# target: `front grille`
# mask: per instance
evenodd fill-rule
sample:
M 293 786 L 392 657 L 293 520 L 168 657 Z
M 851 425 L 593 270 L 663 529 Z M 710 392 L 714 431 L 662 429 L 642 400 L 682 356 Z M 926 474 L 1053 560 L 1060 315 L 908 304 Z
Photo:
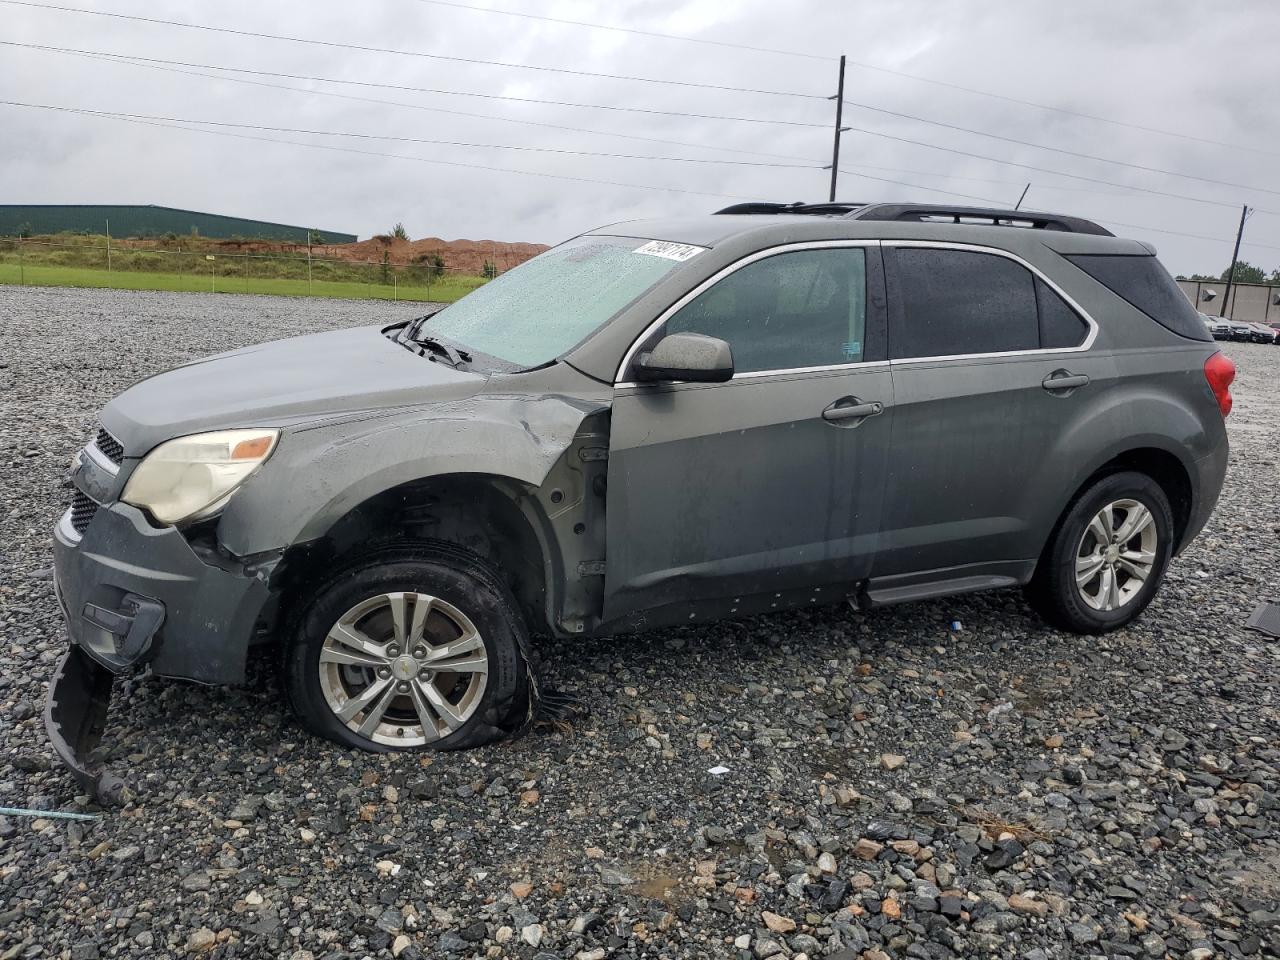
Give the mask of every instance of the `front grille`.
M 94 442 L 97 447 L 109 460 L 117 465 L 122 464 L 124 453 L 122 444 L 114 437 L 104 429 L 99 428 Z
M 99 507 L 97 503 L 77 489 L 74 496 L 71 507 L 71 525 L 76 532 L 82 535 L 91 523 Z

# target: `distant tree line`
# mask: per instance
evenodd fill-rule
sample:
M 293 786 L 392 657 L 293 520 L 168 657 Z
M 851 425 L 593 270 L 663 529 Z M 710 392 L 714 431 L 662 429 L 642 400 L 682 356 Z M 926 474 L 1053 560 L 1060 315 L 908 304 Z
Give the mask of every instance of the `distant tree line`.
M 1238 283 L 1271 284 L 1280 284 L 1280 268 L 1273 269 L 1268 276 L 1264 268 L 1250 264 L 1246 261 L 1238 261 L 1234 273 L 1231 277 L 1232 281 Z M 1222 270 L 1220 274 L 1214 275 L 1196 273 L 1188 276 L 1179 275 L 1178 279 L 1208 282 L 1226 282 L 1231 271 L 1230 266 Z

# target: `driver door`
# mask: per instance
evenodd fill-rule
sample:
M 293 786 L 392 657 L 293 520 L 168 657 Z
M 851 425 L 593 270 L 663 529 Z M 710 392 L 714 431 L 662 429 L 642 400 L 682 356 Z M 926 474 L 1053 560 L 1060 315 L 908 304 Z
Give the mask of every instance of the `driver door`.
M 637 383 L 627 370 L 615 388 L 608 472 L 605 620 L 652 624 L 838 600 L 869 574 L 876 550 L 893 412 L 892 380 L 884 356 L 884 277 L 877 243 L 840 241 L 789 246 L 757 254 L 729 267 L 678 302 L 643 339 L 647 349 L 668 333 L 695 332 L 727 340 L 734 354 L 735 376 L 725 383 Z M 851 407 L 876 412 L 851 417 Z

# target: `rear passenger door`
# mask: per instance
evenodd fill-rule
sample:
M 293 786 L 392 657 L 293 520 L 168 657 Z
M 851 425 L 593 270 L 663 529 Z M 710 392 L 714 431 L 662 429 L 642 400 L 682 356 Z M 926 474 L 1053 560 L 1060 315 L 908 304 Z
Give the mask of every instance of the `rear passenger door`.
M 885 241 L 884 250 L 889 306 L 888 348 L 894 388 L 895 410 L 880 548 L 873 572 L 873 589 L 970 576 L 1025 577 L 1043 545 L 1045 533 L 1062 508 L 1067 469 L 1054 454 L 1081 411 L 1111 385 L 1115 364 L 1089 350 L 1097 328 L 1050 280 L 1012 253 L 978 246 Z

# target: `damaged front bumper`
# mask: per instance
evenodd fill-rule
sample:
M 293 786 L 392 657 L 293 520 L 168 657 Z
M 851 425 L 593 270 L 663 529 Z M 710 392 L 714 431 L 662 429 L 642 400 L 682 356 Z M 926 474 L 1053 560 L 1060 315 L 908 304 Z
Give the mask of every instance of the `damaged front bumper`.
M 54 585 L 67 625 L 71 645 L 50 682 L 44 717 L 46 728 L 57 755 L 85 789 L 107 802 L 119 798 L 122 782 L 106 772 L 97 754 L 104 728 L 114 677 L 146 666 L 153 674 L 215 684 L 243 682 L 246 654 L 271 595 L 267 583 L 270 566 L 248 570 L 231 563 L 215 564 L 198 555 L 181 532 L 171 527 L 154 527 L 137 508 L 118 502 L 100 506 L 81 533 L 72 524 L 70 511 L 59 521 L 54 540 Z
M 44 724 L 55 753 L 84 790 L 106 804 L 117 803 L 124 799 L 125 785 L 121 779 L 107 772 L 98 750 L 104 730 L 111 694 L 113 675 L 87 656 L 80 648 L 73 646 L 62 657 L 50 682 L 44 713 Z

